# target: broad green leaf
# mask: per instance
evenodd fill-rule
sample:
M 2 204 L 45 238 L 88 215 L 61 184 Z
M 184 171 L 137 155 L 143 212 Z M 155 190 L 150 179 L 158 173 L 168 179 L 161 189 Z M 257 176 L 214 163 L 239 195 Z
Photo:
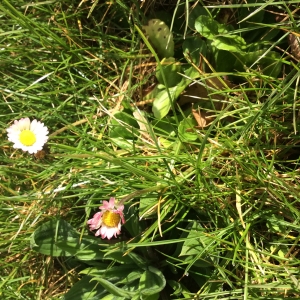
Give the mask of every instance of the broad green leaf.
M 138 279 L 140 279 L 144 271 L 140 269 L 138 270 L 134 270 L 131 272 L 125 277 L 120 281 L 119 282 L 123 284 L 127 284 L 132 282 Z
M 228 35 L 228 33 L 234 30 L 234 27 L 230 25 L 223 24 L 217 23 L 218 25 L 218 31 L 220 35 Z
M 193 126 L 197 126 L 197 123 L 195 119 L 190 117 L 187 118 L 183 119 L 180 123 L 178 128 L 178 132 L 180 136 L 181 139 L 185 142 L 189 142 L 194 141 L 198 139 L 198 135 L 195 131 Z
M 168 93 L 166 88 L 164 88 L 157 94 L 153 103 L 152 112 L 153 110 L 154 115 L 157 119 L 161 119 L 167 115 L 171 107 L 171 101 L 173 101 L 178 98 L 178 97 L 188 85 L 190 81 L 186 80 L 182 80 L 177 86 L 170 88 L 169 89 L 169 93 L 168 95 Z M 170 94 L 171 99 L 170 100 L 169 95 Z
M 148 24 L 142 27 L 146 34 L 150 42 L 157 52 L 160 58 L 164 58 L 164 57 L 168 58 L 174 56 L 174 45 L 173 36 L 169 29 L 169 27 L 162 21 L 158 19 L 153 19 L 149 20 Z
M 197 69 L 193 66 L 190 67 L 184 70 L 184 74 L 190 79 L 186 79 L 182 81 L 181 85 L 184 85 L 186 88 L 192 81 L 192 79 L 196 79 L 200 77 L 201 77 L 201 75 Z
M 195 27 L 195 22 L 197 18 L 201 15 L 205 15 L 208 16 L 208 10 L 203 7 L 198 1 L 196 5 L 195 4 L 189 7 L 190 11 L 190 13 L 187 19 L 188 19 L 188 23 L 189 27 L 191 27 L 194 31 Z M 185 13 L 187 13 L 186 11 Z
M 79 248 L 75 253 L 75 255 L 79 260 L 84 261 L 102 259 L 103 257 L 103 252 L 99 250 L 99 245 L 87 245 L 89 246 L 81 245 L 84 246 Z M 58 245 L 63 249 L 67 250 L 72 251 L 71 247 L 72 248 L 77 245 L 73 245 L 70 243 L 59 243 Z
M 170 295 L 172 296 L 173 295 L 177 295 L 177 296 L 181 294 L 182 290 L 182 287 L 180 283 L 174 280 L 167 280 L 168 285 L 172 288 L 174 292 Z
M 166 139 L 162 137 L 161 136 L 159 140 L 161 147 L 162 145 L 162 148 L 168 149 L 172 147 L 173 145 L 174 147 L 174 142 L 169 140 L 170 139 Z
M 240 52 L 245 48 L 246 44 L 243 38 L 239 36 L 235 35 L 228 35 L 224 36 L 219 36 L 215 37 L 211 44 L 213 46 L 220 50 L 224 50 L 232 52 Z
M 136 137 L 138 133 L 137 128 L 138 128 L 138 124 L 134 118 L 134 117 L 130 115 L 125 112 L 117 112 L 113 117 L 111 121 L 110 137 L 113 138 L 117 138 L 132 139 Z
M 78 259 L 82 261 L 86 261 L 99 260 L 103 259 L 104 253 L 99 244 L 96 244 L 87 240 L 81 239 L 79 245 L 78 242 L 62 241 L 57 242 L 57 246 L 73 255 Z
M 168 113 L 171 108 L 171 101 L 174 101 L 174 90 L 177 88 L 175 87 L 169 89 L 169 94 L 170 92 L 171 100 L 170 98 L 166 88 L 164 89 L 157 94 L 153 103 L 152 110 L 153 113 L 156 119 L 161 119 L 168 114 Z
M 264 13 L 265 15 L 265 11 L 264 9 L 258 10 L 258 7 L 254 6 L 255 7 L 247 6 L 248 7 L 241 6 L 237 11 L 237 15 L 239 23 L 239 26 L 243 28 L 247 27 L 248 28 L 256 25 L 252 23 L 260 23 L 263 21 Z M 257 3 L 257 0 L 247 0 L 247 4 L 252 4 Z
M 200 224 L 199 225 L 196 221 L 192 221 L 188 227 L 189 233 L 187 239 L 184 243 L 181 252 L 179 256 L 190 255 L 199 254 L 205 247 L 209 242 L 210 240 L 211 239 L 202 234 L 203 230 L 203 229 Z
M 130 205 L 132 206 L 129 206 L 127 212 L 127 216 L 131 216 L 128 218 L 127 218 L 126 222 L 124 225 L 124 226 L 129 234 L 133 237 L 138 235 L 142 232 L 142 228 L 141 226 L 143 225 L 141 221 L 140 223 L 138 212 L 138 208 L 135 204 L 135 206 Z
M 200 62 L 201 55 L 205 57 L 206 57 L 207 47 L 206 42 L 202 39 L 199 37 L 194 37 L 185 40 L 182 47 L 183 49 L 184 56 L 186 57 L 187 61 L 192 62 L 197 66 L 199 66 Z
M 215 63 L 215 70 L 218 72 L 230 72 L 234 71 L 234 67 L 237 59 L 235 55 L 227 51 L 219 50 L 213 47 L 212 46 Z
M 153 128 L 155 132 L 156 133 L 160 136 L 171 137 L 175 137 L 176 135 L 177 127 L 175 119 L 171 116 L 168 116 L 161 120 L 154 120 L 152 123 Z
M 195 22 L 195 29 L 203 36 L 208 39 L 212 39 L 217 35 L 219 34 L 219 23 L 212 18 L 208 16 L 206 16 L 202 15 L 198 17 Z
M 158 292 L 157 294 L 149 295 L 150 296 L 142 295 L 141 294 L 140 299 L 143 300 L 158 300 L 160 295 Z
M 214 20 L 212 17 L 203 15 L 197 18 L 195 22 L 195 27 L 196 29 L 200 34 L 208 39 L 214 39 L 215 36 L 225 34 L 229 32 L 233 28 L 230 26 L 226 26 L 225 24 L 221 24 Z
M 168 58 L 164 58 L 161 62 L 160 66 L 158 65 L 156 69 L 156 77 L 159 83 L 163 84 L 169 87 L 172 87 L 176 85 L 182 80 L 182 76 L 178 73 L 181 71 L 181 67 L 179 63 L 176 63 L 175 59 L 172 57 Z M 163 73 L 166 80 L 166 83 L 164 82 L 162 73 Z
M 254 69 L 259 65 L 259 70 L 261 70 L 264 75 L 275 77 L 275 78 L 280 74 L 282 67 L 281 57 L 279 53 L 271 51 L 266 54 L 266 50 L 262 49 L 257 51 L 251 52 L 236 53 L 238 60 L 236 61 L 235 68 L 239 70 L 243 70 L 245 65 Z
M 81 280 L 74 284 L 70 290 L 62 297 L 62 300 L 96 300 L 103 299 L 103 296 L 107 293 L 105 289 L 99 284 L 95 282 L 91 282 L 92 277 L 88 276 L 84 276 Z
M 103 300 L 123 300 L 128 299 L 128 298 L 116 296 L 111 294 L 107 295 L 100 299 Z
M 103 266 L 102 268 L 98 266 L 85 269 L 85 270 L 81 271 L 82 274 L 86 274 L 93 277 L 94 278 L 103 278 L 110 281 L 111 282 L 117 282 L 119 283 L 129 276 L 131 273 L 137 269 L 135 264 L 123 264 L 125 265 L 121 265 L 110 267 L 107 265 Z M 132 281 L 123 282 L 126 284 L 130 283 L 135 280 L 131 280 Z M 140 273 L 144 272 L 141 269 Z M 132 279 L 132 277 L 128 277 L 130 278 Z
M 283 225 L 284 218 L 282 216 L 278 215 L 271 214 L 267 219 L 266 217 L 266 225 L 269 229 L 270 232 L 280 233 L 282 234 L 286 234 L 287 228 L 285 225 Z
M 139 266 L 143 268 L 146 264 L 147 261 L 141 256 L 133 252 L 130 252 L 125 255 L 124 256 L 125 251 L 117 250 L 112 250 L 112 251 L 107 253 L 104 257 L 104 259 L 107 259 L 119 262 L 120 263 L 129 264 L 134 263 Z
M 223 50 L 234 52 L 240 52 L 246 45 L 246 43 L 242 37 L 238 35 L 229 34 L 230 28 L 224 25 L 219 23 L 210 17 L 206 16 L 200 16 L 195 23 L 196 30 L 203 36 L 212 41 L 212 46 L 214 46 L 218 49 Z
M 145 269 L 147 264 L 147 262 L 145 258 L 133 252 L 129 252 L 128 255 L 135 263 L 136 265 L 142 269 Z
M 156 209 L 153 209 L 157 203 L 157 197 L 153 196 L 153 197 L 148 196 L 150 197 L 141 197 L 139 203 L 139 216 L 147 217 L 152 216 L 157 216 L 157 214 Z
M 124 255 L 124 251 L 114 251 L 114 250 L 105 254 L 104 258 L 107 259 L 121 263 L 129 264 L 134 262 L 133 261 L 128 255 Z
M 120 137 L 116 138 L 110 138 L 110 139 L 112 142 L 113 143 L 118 147 L 124 150 L 132 150 L 133 146 L 133 140 L 122 138 L 124 137 Z
M 255 7 L 245 7 L 241 6 L 237 11 L 236 10 L 237 14 L 236 16 L 238 19 L 239 28 L 246 28 L 249 30 L 244 30 L 242 33 L 243 38 L 249 43 L 253 41 L 258 41 L 259 39 L 258 35 L 259 36 L 265 36 L 268 31 L 269 33 L 270 29 L 271 28 L 262 28 L 264 27 L 257 28 L 257 23 L 261 23 L 265 21 L 267 21 L 266 24 L 273 24 L 274 22 L 274 16 L 272 20 L 264 20 L 265 12 L 264 8 L 258 11 L 258 7 L 254 6 Z M 257 0 L 247 0 L 247 4 L 253 3 L 257 3 Z
M 124 289 L 118 287 L 114 284 L 107 280 L 103 278 L 96 277 L 92 279 L 92 281 L 96 281 L 100 283 L 108 292 L 114 295 L 127 298 L 130 299 L 137 293 L 135 292 L 131 292 Z
M 32 249 L 40 253 L 53 256 L 61 256 L 72 255 L 58 246 L 63 242 L 67 243 L 75 244 L 79 245 L 80 241 L 80 236 L 70 224 L 63 220 L 57 220 L 53 219 L 43 224 L 37 228 L 31 237 L 30 245 Z
M 154 295 L 160 292 L 165 287 L 166 281 L 163 274 L 157 269 L 149 265 L 149 269 L 145 271 L 141 277 L 139 285 L 139 289 L 141 294 L 147 296 Z
M 87 275 L 92 277 L 99 276 L 100 276 L 105 272 L 109 265 L 108 263 L 98 262 L 97 263 L 97 264 L 90 266 L 92 267 L 85 268 L 85 269 L 80 271 L 80 275 L 81 274 Z
M 183 256 L 185 261 L 190 264 L 192 263 L 199 267 L 204 267 L 211 266 L 213 263 L 210 257 L 210 249 L 212 249 L 214 244 L 210 238 L 203 234 L 203 229 L 200 224 L 195 221 L 190 223 L 189 229 L 190 231 L 188 235 L 187 239 L 184 243 L 179 256 Z

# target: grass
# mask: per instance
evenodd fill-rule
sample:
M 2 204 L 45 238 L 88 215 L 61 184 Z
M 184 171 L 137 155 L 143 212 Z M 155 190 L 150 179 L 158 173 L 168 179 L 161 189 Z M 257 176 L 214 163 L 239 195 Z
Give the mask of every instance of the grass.
M 215 64 L 209 52 L 201 57 L 206 69 L 196 66 L 201 75 L 191 79 L 197 86 L 205 86 L 206 94 L 190 92 L 199 107 L 210 114 L 209 126 L 192 129 L 196 123 L 189 107 L 172 105 L 169 113 L 160 120 L 153 116 L 151 105 L 142 105 L 143 97 L 155 84 L 154 76 L 157 63 L 151 46 L 145 44 L 139 29 L 150 17 L 173 20 L 176 59 L 183 65 L 188 65 L 182 54 L 183 36 L 190 38 L 198 34 L 185 21 L 191 21 L 199 8 L 196 4 L 189 6 L 190 15 L 183 11 L 187 2 L 129 1 L 102 2 L 46 1 L 29 4 L 25 1 L 3 0 L 0 6 L 1 124 L 1 201 L 0 208 L 1 236 L 0 296 L 7 299 L 114 299 L 106 282 L 111 283 L 129 293 L 135 288 L 121 282 L 126 278 L 123 267 L 138 272 L 140 291 L 149 285 L 165 287 L 154 293 L 154 299 L 230 299 L 298 299 L 300 294 L 299 273 L 299 169 L 299 64 L 287 41 L 287 34 L 296 32 L 299 21 L 296 1 L 278 1 L 272 4 L 266 1 L 249 1 L 244 7 L 252 9 L 252 25 L 237 25 L 238 16 L 244 16 L 240 1 L 222 6 L 216 3 L 200 2 L 214 19 L 221 22 L 220 8 L 227 7 L 222 12 L 230 23 L 236 25 L 233 34 L 242 34 L 252 47 L 261 41 L 260 32 L 276 32 L 258 59 L 261 63 L 268 52 L 276 51 L 275 67 L 280 65 L 280 71 L 276 77 L 264 73 L 266 65 L 259 67 L 254 62 L 250 67 L 228 71 Z M 34 156 L 12 148 L 5 131 L 12 122 L 23 117 L 41 120 L 50 130 L 50 138 L 44 153 Z M 119 238 L 108 241 L 93 237 L 85 223 L 110 196 L 124 201 L 126 223 Z M 70 235 L 80 234 L 80 246 L 73 246 L 74 241 L 63 235 L 67 241 L 56 244 L 73 255 L 46 255 L 48 250 L 32 247 L 32 235 L 38 232 L 42 225 L 54 220 L 68 222 Z M 260 21 L 259 17 L 264 10 L 282 18 L 282 23 Z M 221 90 L 208 84 L 208 78 L 227 80 L 232 84 Z M 87 296 L 80 287 L 74 290 L 80 278 L 90 292 L 97 290 L 98 294 Z M 52 238 L 59 240 L 58 224 Z M 144 270 L 151 273 L 143 282 Z M 85 273 L 98 281 L 97 286 Z M 126 299 L 123 294 L 114 298 Z M 149 278 L 155 276 L 154 284 Z

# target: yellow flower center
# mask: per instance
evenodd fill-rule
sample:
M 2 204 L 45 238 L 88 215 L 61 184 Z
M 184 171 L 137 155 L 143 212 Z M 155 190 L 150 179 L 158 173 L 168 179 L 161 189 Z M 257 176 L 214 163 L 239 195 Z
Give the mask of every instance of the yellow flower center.
M 20 134 L 19 138 L 21 143 L 26 146 L 32 146 L 36 141 L 36 137 L 34 133 L 32 131 L 28 130 L 23 130 Z
M 110 211 L 106 211 L 105 213 L 104 211 L 102 218 L 103 224 L 109 227 L 117 227 L 121 219 L 119 214 Z

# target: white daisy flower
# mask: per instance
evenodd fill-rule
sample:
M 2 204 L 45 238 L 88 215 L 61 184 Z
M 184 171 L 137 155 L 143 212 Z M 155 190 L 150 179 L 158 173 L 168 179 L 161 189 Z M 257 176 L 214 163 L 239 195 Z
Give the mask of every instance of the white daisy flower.
M 12 146 L 16 149 L 21 149 L 24 151 L 28 151 L 30 154 L 35 153 L 43 149 L 44 144 L 48 141 L 48 128 L 42 123 L 36 120 L 34 120 L 31 122 L 29 118 L 22 118 L 22 119 L 14 121 L 14 124 L 10 126 L 7 130 L 8 136 L 8 140 L 15 144 Z

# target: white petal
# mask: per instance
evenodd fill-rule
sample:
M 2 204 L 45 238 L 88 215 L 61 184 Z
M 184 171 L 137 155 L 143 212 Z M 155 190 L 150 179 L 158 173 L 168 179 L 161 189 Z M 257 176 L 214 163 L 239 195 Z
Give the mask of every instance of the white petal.
M 32 154 L 32 153 L 36 153 L 41 150 L 42 150 L 44 145 L 47 141 L 48 140 L 48 136 L 47 136 L 49 132 L 46 126 L 42 123 L 34 119 L 31 123 L 29 118 L 23 118 L 18 121 L 15 121 L 13 125 L 10 126 L 7 130 L 8 136 L 8 140 L 15 144 L 12 146 L 17 149 L 22 149 L 23 151 L 27 151 Z M 23 130 L 30 130 L 34 133 L 36 138 L 36 142 L 32 145 L 31 146 L 27 146 L 21 143 L 20 139 L 20 135 Z

